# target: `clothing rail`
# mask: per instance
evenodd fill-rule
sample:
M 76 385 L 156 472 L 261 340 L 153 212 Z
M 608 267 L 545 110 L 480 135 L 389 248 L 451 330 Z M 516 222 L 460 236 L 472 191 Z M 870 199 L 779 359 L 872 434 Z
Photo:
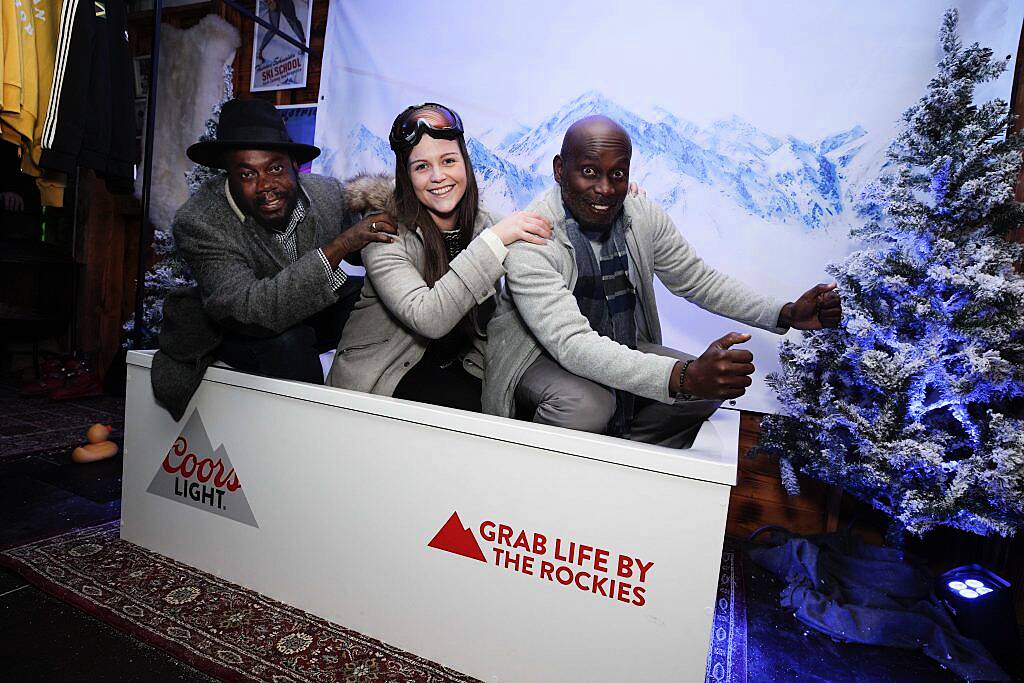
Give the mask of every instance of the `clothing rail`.
M 133 319 L 132 348 L 141 348 L 143 344 L 143 329 L 145 286 L 145 274 L 148 269 L 152 236 L 151 222 L 150 218 L 154 129 L 158 86 L 158 74 L 163 0 L 154 0 L 151 55 L 145 137 L 145 148 L 142 171 L 143 175 L 138 257 L 136 275 L 135 307 Z M 309 48 L 256 15 L 234 0 L 221 0 L 227 5 L 305 53 L 310 54 Z
M 153 149 L 157 95 L 159 83 L 159 70 L 161 25 L 163 0 L 154 0 L 149 83 L 149 90 L 147 96 L 147 108 L 143 165 L 142 171 L 143 176 L 135 293 L 135 305 L 132 335 L 132 348 L 141 348 L 143 341 L 143 310 L 145 294 L 145 274 L 148 268 L 152 237 L 150 216 L 151 204 Z

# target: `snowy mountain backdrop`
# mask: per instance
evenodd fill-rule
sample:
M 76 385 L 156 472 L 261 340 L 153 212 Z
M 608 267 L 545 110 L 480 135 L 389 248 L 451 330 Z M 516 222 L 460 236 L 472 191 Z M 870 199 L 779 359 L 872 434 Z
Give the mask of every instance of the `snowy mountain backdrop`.
M 702 128 L 658 107 L 649 118 L 624 108 L 592 90 L 577 97 L 533 127 L 515 125 L 509 130 L 491 128 L 474 137 L 474 130 L 468 130 L 468 146 L 486 206 L 503 213 L 524 207 L 545 188 L 552 185 L 551 162 L 569 125 L 585 116 L 602 113 L 621 123 L 632 136 L 634 153 L 631 176 L 679 222 L 689 206 L 702 206 L 714 225 L 722 225 L 737 208 L 747 216 L 816 231 L 841 223 L 845 230 L 864 181 L 872 177 L 881 159 L 885 138 L 877 145 L 860 125 L 813 141 L 774 135 L 734 116 Z M 386 141 L 372 132 L 366 124 L 353 129 L 335 131 L 340 139 L 320 138 L 325 148 L 319 171 L 343 178 L 359 172 L 393 172 L 394 157 Z M 717 212 L 706 209 L 718 205 Z
M 488 128 L 486 120 L 476 129 L 470 116 L 467 143 L 486 207 L 503 214 L 526 206 L 553 183 L 551 162 L 569 125 L 590 114 L 605 114 L 625 126 L 633 141 L 631 176 L 664 209 L 706 262 L 769 295 L 790 301 L 817 282 L 830 282 L 823 266 L 846 255 L 850 251 L 849 227 L 862 222 L 855 205 L 866 183 L 875 178 L 893 129 L 869 131 L 859 125 L 815 140 L 765 131 L 735 115 L 702 127 L 658 106 L 645 115 L 629 110 L 598 92 L 588 90 L 531 127 L 512 122 Z M 774 398 L 761 382 L 766 373 L 778 370 L 777 336 L 710 314 L 668 292 L 655 282 L 665 344 L 697 355 L 712 341 L 730 331 L 754 332 L 746 347 L 754 353 L 757 367 L 755 385 L 739 405 L 749 410 L 775 411 Z M 324 115 L 316 137 L 324 153 L 314 164 L 314 171 L 344 179 L 360 172 L 394 173 L 394 157 L 385 139 L 373 132 L 383 122 L 358 120 L 348 125 L 325 125 L 331 118 Z
M 313 170 L 344 179 L 359 171 L 394 172 L 386 135 L 394 115 L 410 104 L 429 100 L 449 104 L 463 114 L 484 203 L 496 213 L 523 208 L 553 183 L 551 161 L 569 124 L 588 114 L 604 113 L 626 126 L 635 143 L 631 175 L 667 213 L 704 261 L 767 295 L 790 301 L 816 283 L 832 281 L 824 268 L 858 248 L 848 230 L 865 222 L 855 209 L 859 197 L 877 174 L 904 110 L 919 98 L 940 56 L 935 31 L 947 6 L 960 8 L 964 45 L 979 41 L 1001 56 L 1017 53 L 1024 3 L 1010 0 L 930 0 L 834 2 L 734 3 L 715 1 L 604 3 L 597 12 L 587 3 L 522 0 L 513 5 L 452 0 L 441 14 L 429 3 L 406 0 L 385 3 L 329 1 L 314 143 L 324 151 Z M 711 314 L 666 291 L 654 284 L 665 345 L 697 354 L 728 331 L 753 332 L 746 346 L 755 355 L 754 383 L 737 407 L 771 413 L 780 407 L 762 378 L 778 368 L 778 336 Z M 1013 69 L 978 93 L 979 101 L 1011 95 Z M 585 46 L 615 46 L 615 59 L 596 59 Z M 429 41 L 433 35 L 458 36 L 454 40 Z

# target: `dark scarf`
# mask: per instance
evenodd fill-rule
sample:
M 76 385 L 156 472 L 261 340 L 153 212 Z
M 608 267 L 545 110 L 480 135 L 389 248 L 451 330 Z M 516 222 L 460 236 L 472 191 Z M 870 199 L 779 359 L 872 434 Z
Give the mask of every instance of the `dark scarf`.
M 466 326 L 460 322 L 443 337 L 429 341 L 424 357 L 427 362 L 442 367 L 447 367 L 457 360 L 459 355 L 466 346 L 468 336 Z M 449 263 L 465 249 L 461 241 L 460 231 L 457 229 L 452 231 L 440 231 L 444 242 L 447 258 Z
M 636 349 L 636 324 L 635 320 L 636 294 L 628 276 L 629 269 L 628 250 L 621 216 L 617 218 L 601 243 L 599 263 L 589 240 L 571 214 L 566 209 L 566 230 L 575 253 L 578 276 L 573 292 L 580 310 L 596 332 L 632 349 Z M 616 390 L 616 411 L 609 425 L 609 433 L 614 436 L 628 437 L 634 409 L 634 396 L 628 392 Z

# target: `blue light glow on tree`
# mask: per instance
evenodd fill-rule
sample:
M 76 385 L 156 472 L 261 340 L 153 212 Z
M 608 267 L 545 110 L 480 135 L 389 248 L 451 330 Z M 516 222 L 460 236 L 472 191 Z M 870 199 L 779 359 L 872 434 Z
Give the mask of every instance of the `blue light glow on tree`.
M 899 541 L 904 530 L 920 535 L 941 524 L 980 534 L 1011 535 L 1024 521 L 1024 421 L 1020 407 L 1024 393 L 1024 282 L 1013 266 L 1022 256 L 1021 246 L 1003 239 L 1007 231 L 1024 222 L 1024 205 L 1012 201 L 1024 140 L 1019 134 L 1008 135 L 1008 104 L 1001 100 L 974 104 L 975 86 L 998 77 L 1007 67 L 1007 60 L 994 60 L 990 49 L 960 44 L 955 9 L 946 13 L 940 33 L 943 56 L 923 98 L 903 114 L 903 129 L 888 150 L 888 161 L 879 179 L 864 196 L 860 209 L 867 222 L 854 233 L 867 247 L 828 267 L 843 298 L 844 318 L 840 328 L 802 334 L 801 340 L 780 345 L 782 372 L 768 377 L 787 414 L 764 418 L 761 451 L 778 455 L 785 485 L 796 494 L 795 470 L 836 485 L 892 517 L 891 540 Z

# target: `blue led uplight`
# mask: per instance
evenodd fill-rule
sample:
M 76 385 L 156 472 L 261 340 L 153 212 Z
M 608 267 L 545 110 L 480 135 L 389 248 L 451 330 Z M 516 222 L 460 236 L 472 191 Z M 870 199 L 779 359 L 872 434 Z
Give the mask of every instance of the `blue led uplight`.
M 947 585 L 950 589 L 958 594 L 962 598 L 973 599 L 987 594 L 993 592 L 993 589 L 987 586 L 984 581 L 974 578 L 969 579 L 948 581 Z

